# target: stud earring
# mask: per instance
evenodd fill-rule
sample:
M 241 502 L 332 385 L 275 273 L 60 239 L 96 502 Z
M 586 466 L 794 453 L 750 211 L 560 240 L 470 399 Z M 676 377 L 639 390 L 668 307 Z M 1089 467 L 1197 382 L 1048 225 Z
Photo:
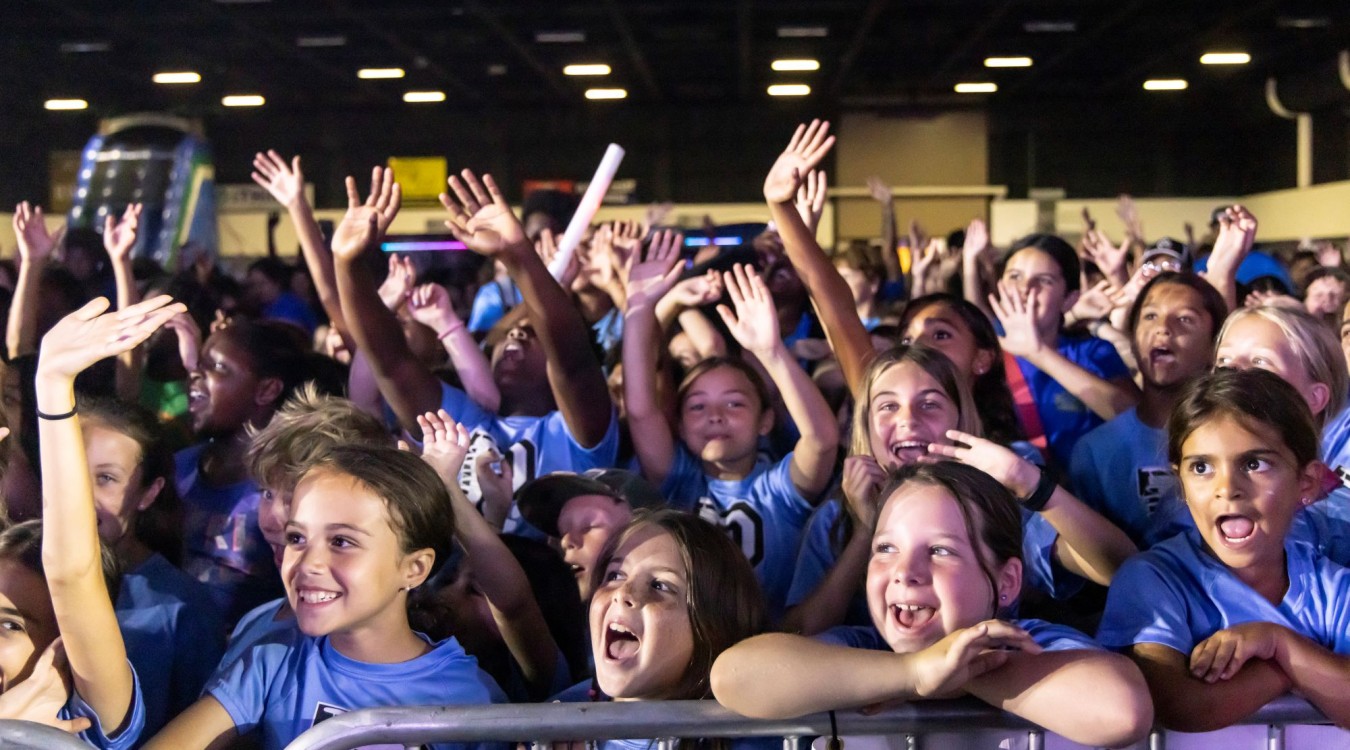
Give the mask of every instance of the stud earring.
M 1300 501 L 1303 506 L 1310 506 L 1313 501 L 1310 497 L 1305 496 L 1301 497 Z
M 1001 594 L 999 598 L 1000 602 L 1006 602 L 1007 600 L 1007 595 L 1005 594 Z

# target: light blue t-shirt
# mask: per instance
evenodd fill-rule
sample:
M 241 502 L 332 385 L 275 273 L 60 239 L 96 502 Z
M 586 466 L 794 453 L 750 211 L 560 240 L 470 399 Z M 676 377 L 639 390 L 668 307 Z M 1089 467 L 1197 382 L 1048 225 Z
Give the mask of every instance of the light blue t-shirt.
M 1318 555 L 1312 546 L 1293 540 L 1286 540 L 1285 547 L 1289 587 L 1278 607 L 1239 580 L 1227 567 L 1205 550 L 1198 531 L 1191 529 L 1127 560 L 1113 578 L 1097 638 L 1108 648 L 1125 649 L 1137 643 L 1156 643 L 1189 655 L 1197 644 L 1219 631 L 1245 622 L 1262 621 L 1280 624 L 1339 654 L 1350 654 L 1350 571 Z
M 1331 490 L 1327 496 L 1300 510 L 1295 516 L 1288 534 L 1289 538 L 1310 544 L 1320 555 L 1341 566 L 1350 566 L 1350 488 L 1340 486 Z
M 1340 411 L 1341 412 L 1330 419 L 1323 429 L 1321 437 L 1321 458 L 1326 465 L 1333 470 L 1344 470 L 1342 476 L 1343 480 L 1350 475 L 1350 405 Z
M 1007 621 L 1025 630 L 1045 651 L 1102 650 L 1101 645 L 1085 634 L 1070 627 L 1036 619 L 1012 619 Z M 817 641 L 829 644 L 869 650 L 890 651 L 890 647 L 873 625 L 859 626 L 842 626 L 830 629 L 813 637 Z
M 1051 453 L 1060 466 L 1069 465 L 1074 446 L 1081 437 L 1105 422 L 1079 399 L 1070 393 L 1057 381 L 1021 357 L 1017 361 L 1020 372 L 1027 382 Z M 1128 370 L 1112 344 L 1096 337 L 1061 335 L 1056 349 L 1062 356 L 1094 375 L 1108 381 L 1128 375 Z
M 222 632 L 245 612 L 279 595 L 282 587 L 271 549 L 258 526 L 258 513 L 261 491 L 257 484 L 250 480 L 219 487 L 209 485 L 200 477 L 199 460 L 207 444 L 203 443 L 176 453 L 176 485 L 183 502 L 184 571 L 209 588 L 217 607 L 223 613 Z
M 746 478 L 738 480 L 716 480 L 705 474 L 700 460 L 679 443 L 671 470 L 661 488 L 671 507 L 697 512 L 700 517 L 723 528 L 749 560 L 763 589 L 771 622 L 781 621 L 802 531 L 814 507 L 798 492 L 791 479 L 791 453 L 773 465 L 761 458 Z
M 504 283 L 493 280 L 483 285 L 477 290 L 472 306 L 470 318 L 467 326 L 472 333 L 480 333 L 490 330 L 509 310 L 522 303 L 520 292 L 510 280 Z
M 212 677 L 212 681 L 222 676 L 228 668 L 246 651 L 254 645 L 263 641 L 280 640 L 288 642 L 297 630 L 297 624 L 293 615 L 277 621 L 276 615 L 287 603 L 286 597 L 282 597 L 260 605 L 247 613 L 239 620 L 229 638 L 224 652 L 217 665 Z
M 1149 427 L 1139 419 L 1133 407 L 1081 437 L 1074 449 L 1070 465 L 1070 476 L 1076 496 L 1127 533 L 1142 550 L 1191 526 L 1189 512 L 1181 498 L 1179 483 L 1167 459 L 1167 434 L 1165 429 Z
M 261 726 L 262 748 L 280 750 L 316 723 L 355 709 L 392 706 L 480 705 L 491 703 L 500 691 L 478 667 L 475 659 L 467 655 L 453 637 L 440 642 L 428 653 L 403 663 L 371 664 L 350 659 L 333 648 L 328 637 L 310 638 L 297 633 L 292 640 L 263 642 L 248 650 L 206 689 L 224 707 L 241 735 Z M 435 748 L 464 748 L 455 744 L 436 744 Z
M 442 383 L 441 408 L 470 432 L 470 446 L 460 472 L 460 484 L 471 501 L 477 503 L 482 497 L 474 470 L 476 457 L 491 449 L 511 463 L 514 490 L 534 478 L 555 472 L 581 473 L 593 468 L 611 468 L 616 464 L 619 445 L 618 418 L 612 411 L 608 429 L 599 443 L 589 448 L 580 445 L 570 431 L 561 411 L 556 410 L 542 416 L 499 416 L 474 403 L 463 390 Z M 543 539 L 542 534 L 527 526 L 514 506 L 503 528 L 506 533 L 522 533 Z
M 174 717 L 193 703 L 212 674 L 224 646 L 219 614 L 206 587 L 189 577 L 158 554 L 154 555 L 123 577 L 116 605 L 116 613 L 129 659 L 135 667 L 143 694 L 145 736 L 153 736 Z
M 58 719 L 69 720 L 79 717 L 88 718 L 92 726 L 76 735 L 92 747 L 102 750 L 129 750 L 139 745 L 142 738 L 149 739 L 145 731 L 145 707 L 139 679 L 133 665 L 132 669 L 133 683 L 133 692 L 132 703 L 124 720 L 124 728 L 114 736 L 110 737 L 93 708 L 87 704 L 77 691 L 72 689 L 69 700 L 58 712 Z

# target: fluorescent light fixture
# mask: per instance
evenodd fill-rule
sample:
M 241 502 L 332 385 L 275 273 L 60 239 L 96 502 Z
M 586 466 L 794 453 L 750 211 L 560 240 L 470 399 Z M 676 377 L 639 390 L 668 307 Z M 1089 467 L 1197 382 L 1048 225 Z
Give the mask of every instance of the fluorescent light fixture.
M 997 91 L 997 85 L 992 82 L 965 82 L 963 83 L 957 83 L 954 88 L 955 92 L 960 93 L 993 93 Z
M 1323 17 L 1282 17 L 1277 20 L 1277 26 L 1284 28 L 1307 30 L 1306 29 L 1324 28 L 1330 25 L 1330 19 Z
M 546 31 L 536 32 L 534 40 L 538 43 L 582 43 L 586 41 L 586 34 L 582 31 L 574 30 L 572 31 Z
M 779 59 L 774 61 L 770 64 L 773 71 L 784 72 L 807 72 L 819 70 L 820 64 L 818 60 L 812 59 Z
M 107 42 L 69 42 L 60 44 L 60 51 L 67 54 L 74 53 L 91 53 L 106 52 L 111 49 L 111 45 Z
M 155 73 L 152 77 L 153 83 L 164 84 L 186 84 L 197 83 L 201 81 L 201 77 L 199 73 L 188 71 L 182 71 L 178 72 L 165 72 Z
M 780 38 L 822 38 L 828 36 L 828 28 L 823 26 L 780 26 L 777 30 L 777 36 Z
M 594 88 L 586 90 L 585 97 L 590 100 L 613 100 L 626 98 L 628 94 L 627 90 L 622 88 Z
M 1037 21 L 1030 21 L 1023 24 L 1024 30 L 1029 33 L 1071 33 L 1077 30 L 1076 23 L 1072 21 L 1062 20 L 1041 20 Z
M 222 98 L 221 103 L 227 107 L 254 107 L 261 106 L 266 102 L 263 96 L 255 94 L 243 94 L 241 95 L 229 95 Z
M 592 64 L 574 64 L 566 65 L 563 70 L 564 75 L 573 76 L 602 76 L 609 75 L 612 71 L 609 65 L 601 63 L 594 63 Z
M 299 47 L 313 48 L 326 47 L 338 47 L 345 46 L 347 42 L 347 37 L 343 35 L 317 35 L 313 36 L 298 36 L 295 43 Z
M 88 108 L 88 102 L 83 99 L 49 99 L 44 102 L 44 108 L 48 110 L 57 111 L 82 110 Z
M 1160 91 L 1183 90 L 1188 87 L 1188 82 L 1183 79 L 1150 79 L 1143 82 L 1143 89 L 1151 91 Z
M 809 85 L 803 84 L 774 84 L 767 87 L 767 93 L 771 96 L 805 96 L 811 94 L 811 89 Z
M 1031 67 L 1033 63 L 1032 58 L 1024 56 L 1018 57 L 989 57 L 984 60 L 984 66 L 988 68 L 1020 68 Z
M 402 79 L 405 75 L 405 71 L 401 68 L 364 68 L 359 70 L 357 74 L 359 79 Z
M 504 64 L 498 64 L 490 64 L 487 69 L 487 74 L 491 76 L 505 76 L 508 72 L 508 67 Z
M 447 95 L 442 91 L 408 91 L 403 96 L 403 101 L 409 103 L 433 103 L 445 101 Z
M 1201 63 L 1207 65 L 1240 65 L 1250 63 L 1251 59 L 1250 54 L 1243 52 L 1210 52 L 1202 55 L 1200 59 Z

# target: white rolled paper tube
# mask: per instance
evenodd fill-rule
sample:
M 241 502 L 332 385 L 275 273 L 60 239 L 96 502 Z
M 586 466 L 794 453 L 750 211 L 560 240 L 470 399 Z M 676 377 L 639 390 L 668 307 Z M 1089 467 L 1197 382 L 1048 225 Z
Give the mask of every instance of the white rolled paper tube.
M 598 210 L 625 155 L 624 149 L 618 145 L 610 143 L 591 181 L 558 245 L 558 252 L 549 267 L 550 274 L 556 279 L 560 279 L 568 265 L 585 232 Z

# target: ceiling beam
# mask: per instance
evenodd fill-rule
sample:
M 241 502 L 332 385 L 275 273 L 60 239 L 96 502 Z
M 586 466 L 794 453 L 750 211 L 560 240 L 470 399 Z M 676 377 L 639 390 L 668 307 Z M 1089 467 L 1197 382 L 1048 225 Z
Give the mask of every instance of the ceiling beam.
M 839 59 L 838 68 L 829 90 L 830 96 L 837 96 L 842 90 L 851 69 L 863 49 L 867 38 L 880 15 L 889 4 L 889 0 L 870 0 L 856 29 L 849 45 Z
M 529 67 L 537 73 L 552 92 L 560 98 L 569 98 L 569 92 L 553 69 L 546 65 L 490 10 L 477 0 L 466 0 L 465 7 L 497 36 Z
M 650 97 L 658 101 L 662 99 L 661 91 L 652 69 L 648 63 L 641 47 L 637 42 L 617 0 L 605 0 L 604 4 L 617 34 L 630 62 Z
M 1020 0 L 1006 0 L 1003 4 L 991 12 L 984 15 L 982 23 L 970 33 L 964 35 L 964 41 L 956 46 L 934 70 L 929 77 L 927 88 L 936 88 L 947 82 L 942 79 L 951 68 L 962 61 L 988 37 L 1011 11 L 1019 4 Z

